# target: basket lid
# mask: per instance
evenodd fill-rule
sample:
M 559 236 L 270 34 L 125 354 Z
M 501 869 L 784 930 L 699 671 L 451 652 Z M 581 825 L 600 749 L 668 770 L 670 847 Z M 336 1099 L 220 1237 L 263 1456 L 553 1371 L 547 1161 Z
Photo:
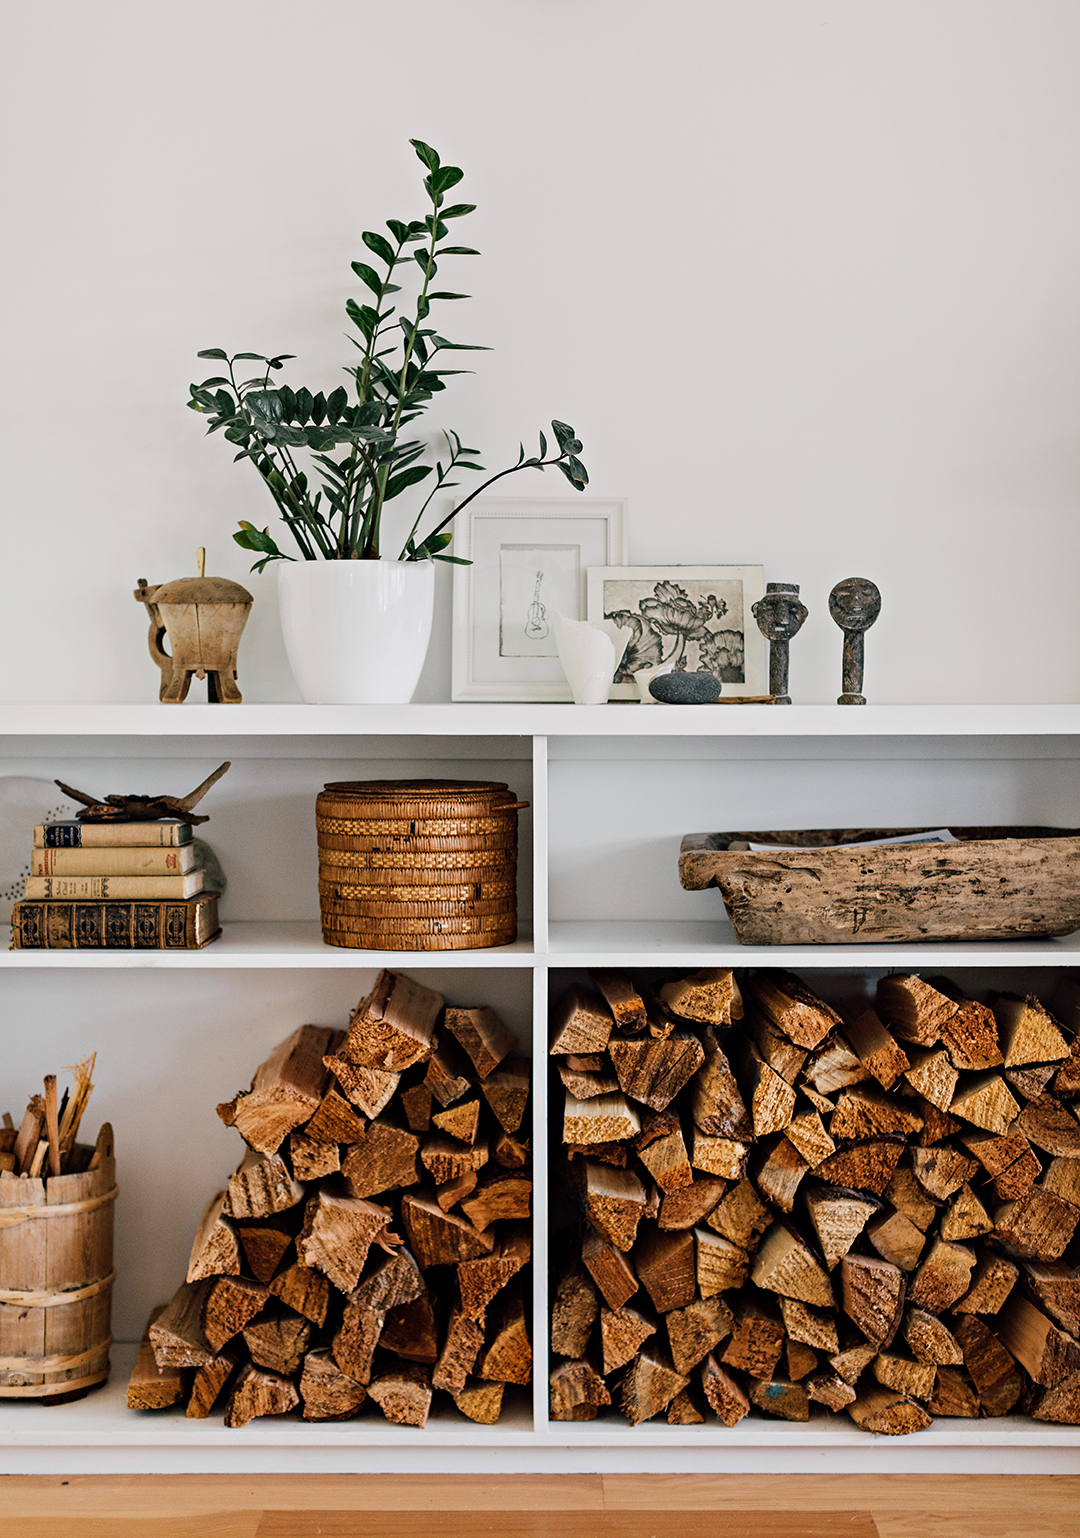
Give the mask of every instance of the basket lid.
M 507 782 L 492 782 L 421 778 L 409 780 L 404 779 L 331 782 L 324 786 L 325 791 L 345 796 L 383 800 L 396 796 L 423 798 L 444 799 L 448 796 L 487 796 L 507 791 Z

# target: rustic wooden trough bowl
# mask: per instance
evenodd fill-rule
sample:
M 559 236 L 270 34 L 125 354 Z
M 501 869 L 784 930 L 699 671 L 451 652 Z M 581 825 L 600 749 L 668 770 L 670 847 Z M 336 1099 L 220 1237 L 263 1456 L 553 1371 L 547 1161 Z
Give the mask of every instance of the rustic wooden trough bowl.
M 821 846 L 853 844 L 923 829 L 849 829 L 689 834 L 682 839 L 679 864 L 681 885 L 690 891 L 718 886 L 738 941 L 746 945 L 855 944 L 933 940 L 988 940 L 1061 936 L 1080 930 L 1080 830 L 1033 827 L 952 827 L 957 843 L 915 844 L 850 849 Z M 749 842 L 798 846 L 750 853 Z

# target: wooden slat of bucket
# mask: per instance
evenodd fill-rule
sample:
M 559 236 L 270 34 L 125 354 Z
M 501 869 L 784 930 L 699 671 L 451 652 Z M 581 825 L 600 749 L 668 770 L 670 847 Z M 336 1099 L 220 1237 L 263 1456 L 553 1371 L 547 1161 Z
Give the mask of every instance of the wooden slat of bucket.
M 42 1286 L 46 1279 L 48 1223 L 27 1221 L 0 1229 L 0 1284 L 10 1289 L 33 1290 Z M 0 1355 L 15 1357 L 41 1357 L 45 1355 L 45 1310 L 2 1309 L 0 1313 Z M 45 1183 L 39 1179 L 22 1179 L 5 1172 L 0 1178 L 0 1209 L 45 1206 Z
M 438 935 L 403 935 L 394 937 L 393 944 L 382 938 L 323 928 L 323 942 L 334 947 L 379 951 L 392 950 L 404 952 L 430 952 L 498 947 L 515 941 L 517 924 L 498 934 Z

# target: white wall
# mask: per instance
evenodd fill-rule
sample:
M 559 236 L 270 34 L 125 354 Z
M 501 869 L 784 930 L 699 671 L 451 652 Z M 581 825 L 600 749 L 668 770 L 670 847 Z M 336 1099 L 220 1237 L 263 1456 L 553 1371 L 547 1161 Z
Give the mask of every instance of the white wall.
M 445 319 L 449 334 L 494 346 L 433 414 L 500 465 L 553 414 L 578 427 L 596 494 L 629 496 L 634 562 L 764 561 L 767 578 L 800 581 L 812 615 L 792 654 L 795 697 L 824 701 L 839 692 L 839 637 L 824 608 L 829 587 L 851 573 L 877 579 L 884 613 L 868 642 L 868 694 L 880 701 L 1080 698 L 1080 650 L 1074 642 L 1080 470 L 1080 93 L 1076 86 L 1080 9 L 1072 0 L 460 0 L 322 0 L 315 6 L 272 0 L 59 0 L 36 6 L 4 0 L 2 326 L 0 610 L 9 699 L 155 699 L 156 681 L 131 587 L 191 571 L 195 545 L 209 546 L 211 570 L 244 579 L 248 561 L 229 538 L 239 516 L 264 525 L 274 510 L 259 486 L 183 405 L 200 346 L 297 352 L 293 382 L 332 387 L 349 353 L 342 310 L 363 228 L 421 212 L 409 135 L 422 136 L 467 170 L 461 193 L 481 205 L 469 232 L 484 258 L 460 264 L 473 299 Z M 296 698 L 280 644 L 272 579 L 250 579 L 258 600 L 240 656 L 247 699 Z M 424 688 L 446 697 L 448 657 L 437 645 Z

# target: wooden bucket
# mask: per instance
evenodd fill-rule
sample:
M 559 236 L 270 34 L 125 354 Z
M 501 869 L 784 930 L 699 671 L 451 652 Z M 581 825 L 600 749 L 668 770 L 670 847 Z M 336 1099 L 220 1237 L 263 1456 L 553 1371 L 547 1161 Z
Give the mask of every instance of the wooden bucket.
M 107 1379 L 109 1370 L 114 1205 L 117 1194 L 112 1127 L 104 1124 L 94 1149 L 76 1145 L 93 1169 L 42 1179 L 22 1178 L 5 1171 L 0 1177 L 0 1397 L 44 1399 L 81 1393 Z
M 503 945 L 516 939 L 517 811 L 528 803 L 518 802 L 505 783 L 432 780 L 332 782 L 318 796 L 316 811 L 323 938 L 327 944 L 360 949 L 451 950 Z

